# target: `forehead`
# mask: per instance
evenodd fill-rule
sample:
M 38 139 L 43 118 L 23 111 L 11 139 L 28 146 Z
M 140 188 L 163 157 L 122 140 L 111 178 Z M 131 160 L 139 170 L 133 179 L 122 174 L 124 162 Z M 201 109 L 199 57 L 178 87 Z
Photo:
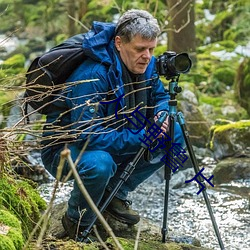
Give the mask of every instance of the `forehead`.
M 133 37 L 130 42 L 127 43 L 130 45 L 135 46 L 150 47 L 155 47 L 157 43 L 157 38 L 153 39 L 146 39 L 140 36 L 141 35 L 137 35 Z

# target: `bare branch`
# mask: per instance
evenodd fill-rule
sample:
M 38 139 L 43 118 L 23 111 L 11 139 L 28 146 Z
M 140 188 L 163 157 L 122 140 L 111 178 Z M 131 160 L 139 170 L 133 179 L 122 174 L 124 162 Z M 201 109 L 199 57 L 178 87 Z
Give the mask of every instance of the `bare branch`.
M 71 157 L 70 150 L 68 149 L 66 149 L 61 152 L 61 157 L 67 159 L 68 162 L 71 169 L 73 173 L 74 178 L 77 183 L 80 190 L 81 191 L 92 210 L 93 211 L 94 211 L 98 218 L 100 222 L 101 222 L 105 229 L 113 239 L 118 249 L 123 250 L 123 248 L 120 244 L 113 232 L 111 228 L 106 221 L 98 209 L 90 196 L 87 191 L 83 183 L 80 178 L 79 174 L 78 174 L 72 159 Z

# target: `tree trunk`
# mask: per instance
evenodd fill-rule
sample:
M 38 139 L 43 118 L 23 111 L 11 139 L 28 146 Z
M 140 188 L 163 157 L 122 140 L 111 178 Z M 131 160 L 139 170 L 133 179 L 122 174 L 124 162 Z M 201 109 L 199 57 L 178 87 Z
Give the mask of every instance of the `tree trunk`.
M 81 20 L 83 16 L 87 13 L 87 8 L 88 10 L 87 5 L 88 5 L 87 0 L 82 0 L 80 1 L 79 2 L 79 7 L 78 16 L 79 20 Z
M 76 14 L 76 5 L 75 0 L 69 0 L 67 4 L 68 15 L 70 16 L 68 20 L 69 20 L 68 23 L 68 32 L 69 36 L 72 36 L 76 34 L 76 21 L 73 19 L 77 19 Z
M 178 0 L 180 1 L 172 0 L 167 0 L 167 3 L 169 11 L 168 37 L 168 49 L 176 52 L 177 53 L 185 52 L 189 53 L 189 54 L 193 61 L 197 60 L 196 59 L 196 49 L 195 26 L 195 9 L 194 11 L 195 0 Z

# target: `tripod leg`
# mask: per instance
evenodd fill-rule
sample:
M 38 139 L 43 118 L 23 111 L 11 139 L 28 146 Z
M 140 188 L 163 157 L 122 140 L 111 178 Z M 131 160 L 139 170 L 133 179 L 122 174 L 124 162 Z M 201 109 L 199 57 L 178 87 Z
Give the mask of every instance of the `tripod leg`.
M 165 188 L 164 203 L 163 223 L 162 230 L 161 229 L 162 234 L 162 242 L 165 243 L 166 241 L 166 237 L 168 230 L 167 226 L 168 214 L 168 209 L 169 191 L 169 186 L 172 172 L 170 168 L 166 165 L 164 167 Z M 169 148 L 170 148 L 172 143 L 174 143 L 174 125 L 175 119 L 173 114 L 170 114 L 169 117 L 169 135 L 172 140 L 167 146 Z M 171 151 L 170 153 L 173 158 L 173 154 Z
M 169 191 L 169 187 L 171 176 L 171 170 L 166 165 L 165 167 L 165 189 L 164 206 L 163 222 L 162 231 L 162 242 L 165 243 L 166 241 L 166 237 L 168 230 L 167 225 L 168 213 L 168 209 Z
M 178 121 L 181 127 L 181 128 L 186 144 L 189 154 L 191 160 L 194 168 L 195 173 L 197 174 L 199 171 L 198 163 L 193 150 L 190 140 L 188 130 L 187 130 L 183 114 L 180 112 L 178 112 L 177 115 Z M 218 227 L 214 216 L 210 202 L 207 195 L 206 188 L 204 188 L 202 191 L 203 196 L 209 213 L 211 221 L 212 221 L 213 227 L 217 237 L 221 250 L 224 250 L 225 248 L 222 241 Z M 205 187 L 206 187 L 204 180 L 205 179 L 200 178 L 199 180 L 202 184 Z

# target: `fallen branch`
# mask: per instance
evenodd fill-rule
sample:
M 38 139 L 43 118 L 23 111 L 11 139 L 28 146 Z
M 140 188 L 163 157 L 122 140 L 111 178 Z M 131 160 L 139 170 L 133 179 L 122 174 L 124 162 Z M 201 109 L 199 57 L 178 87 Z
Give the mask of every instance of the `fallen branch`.
M 84 196 L 84 197 L 88 203 L 93 212 L 96 214 L 99 220 L 104 227 L 107 232 L 113 239 L 116 246 L 119 250 L 124 250 L 122 246 L 120 244 L 118 240 L 114 234 L 111 228 L 106 221 L 96 206 L 85 187 L 75 167 L 75 165 L 71 157 L 71 154 L 69 149 L 64 149 L 61 153 L 61 158 L 63 159 L 67 159 L 68 162 L 71 169 L 73 173 L 74 178 L 77 183 L 80 190 Z

